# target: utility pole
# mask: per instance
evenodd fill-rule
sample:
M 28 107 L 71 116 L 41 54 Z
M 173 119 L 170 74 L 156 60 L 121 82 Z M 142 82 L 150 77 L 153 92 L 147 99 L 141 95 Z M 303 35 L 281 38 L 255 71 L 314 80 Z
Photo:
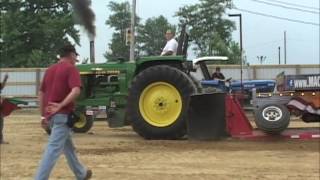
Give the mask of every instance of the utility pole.
M 281 47 L 279 45 L 278 50 L 278 54 L 279 62 L 279 66 L 281 63 Z
M 132 62 L 131 63 L 135 61 L 134 57 L 135 55 L 135 27 L 136 11 L 136 0 L 132 0 L 132 5 L 131 22 L 131 33 L 130 50 L 130 61 L 128 62 Z
M 287 64 L 287 48 L 286 35 L 286 31 L 284 31 L 284 64 Z
M 240 14 L 230 14 L 227 16 L 232 17 L 239 17 L 240 29 L 240 74 L 241 82 L 240 80 L 241 86 L 241 91 L 243 91 L 243 56 L 242 58 L 243 54 L 243 49 L 242 34 L 242 15 Z

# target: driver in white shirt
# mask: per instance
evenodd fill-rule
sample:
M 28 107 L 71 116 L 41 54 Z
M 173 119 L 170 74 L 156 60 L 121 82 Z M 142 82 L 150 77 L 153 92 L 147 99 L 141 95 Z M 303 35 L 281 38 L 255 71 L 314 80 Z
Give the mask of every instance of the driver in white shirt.
M 167 30 L 165 35 L 167 42 L 161 54 L 161 56 L 163 56 L 176 55 L 178 46 L 178 42 L 174 39 L 174 34 L 171 30 Z

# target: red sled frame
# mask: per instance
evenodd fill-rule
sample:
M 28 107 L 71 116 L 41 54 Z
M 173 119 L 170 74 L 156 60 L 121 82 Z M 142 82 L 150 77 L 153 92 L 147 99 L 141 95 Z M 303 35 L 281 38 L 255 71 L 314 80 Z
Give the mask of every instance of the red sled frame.
M 289 128 L 285 130 L 281 133 L 276 135 L 270 134 L 265 133 L 257 129 L 254 129 L 246 116 L 244 111 L 239 102 L 235 97 L 231 95 L 226 95 L 226 117 L 227 131 L 231 137 L 235 138 L 244 139 L 257 140 L 261 140 L 296 139 L 306 140 L 315 139 L 320 139 L 320 127 L 310 128 Z

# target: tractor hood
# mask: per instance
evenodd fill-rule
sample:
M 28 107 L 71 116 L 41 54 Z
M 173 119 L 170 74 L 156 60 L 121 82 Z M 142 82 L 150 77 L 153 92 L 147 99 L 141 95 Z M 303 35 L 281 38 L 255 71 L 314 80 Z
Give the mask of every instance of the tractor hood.
M 207 57 L 202 57 L 191 60 L 193 61 L 193 64 L 199 64 L 200 62 L 213 61 L 227 61 L 228 59 L 228 57 L 224 56 L 205 56 Z

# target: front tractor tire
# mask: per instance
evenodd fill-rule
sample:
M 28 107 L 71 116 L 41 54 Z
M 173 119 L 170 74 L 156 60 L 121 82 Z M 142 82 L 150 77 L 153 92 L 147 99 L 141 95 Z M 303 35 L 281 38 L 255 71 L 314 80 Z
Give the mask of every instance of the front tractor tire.
M 85 133 L 89 131 L 93 125 L 94 120 L 94 116 L 88 116 L 83 113 L 80 113 L 79 116 L 79 120 L 75 123 L 73 128 L 72 128 L 75 133 Z
M 257 109 L 255 113 L 255 122 L 258 128 L 265 132 L 269 134 L 279 134 L 283 131 L 289 126 L 290 120 L 290 113 L 286 106 L 285 106 L 281 104 L 267 104 Z
M 146 69 L 139 73 L 133 80 L 129 91 L 127 116 L 132 124 L 133 130 L 146 139 L 178 139 L 182 137 L 186 134 L 186 116 L 190 95 L 196 91 L 196 87 L 189 76 L 180 70 L 176 68 L 165 65 L 158 65 Z
M 78 122 L 75 123 L 73 128 L 71 129 L 76 133 L 85 133 L 89 131 L 93 125 L 94 119 L 94 117 L 92 116 L 87 116 L 83 113 L 82 112 L 79 116 L 79 118 Z M 51 133 L 51 128 L 47 127 L 49 128 L 44 129 L 47 134 L 50 135 Z

